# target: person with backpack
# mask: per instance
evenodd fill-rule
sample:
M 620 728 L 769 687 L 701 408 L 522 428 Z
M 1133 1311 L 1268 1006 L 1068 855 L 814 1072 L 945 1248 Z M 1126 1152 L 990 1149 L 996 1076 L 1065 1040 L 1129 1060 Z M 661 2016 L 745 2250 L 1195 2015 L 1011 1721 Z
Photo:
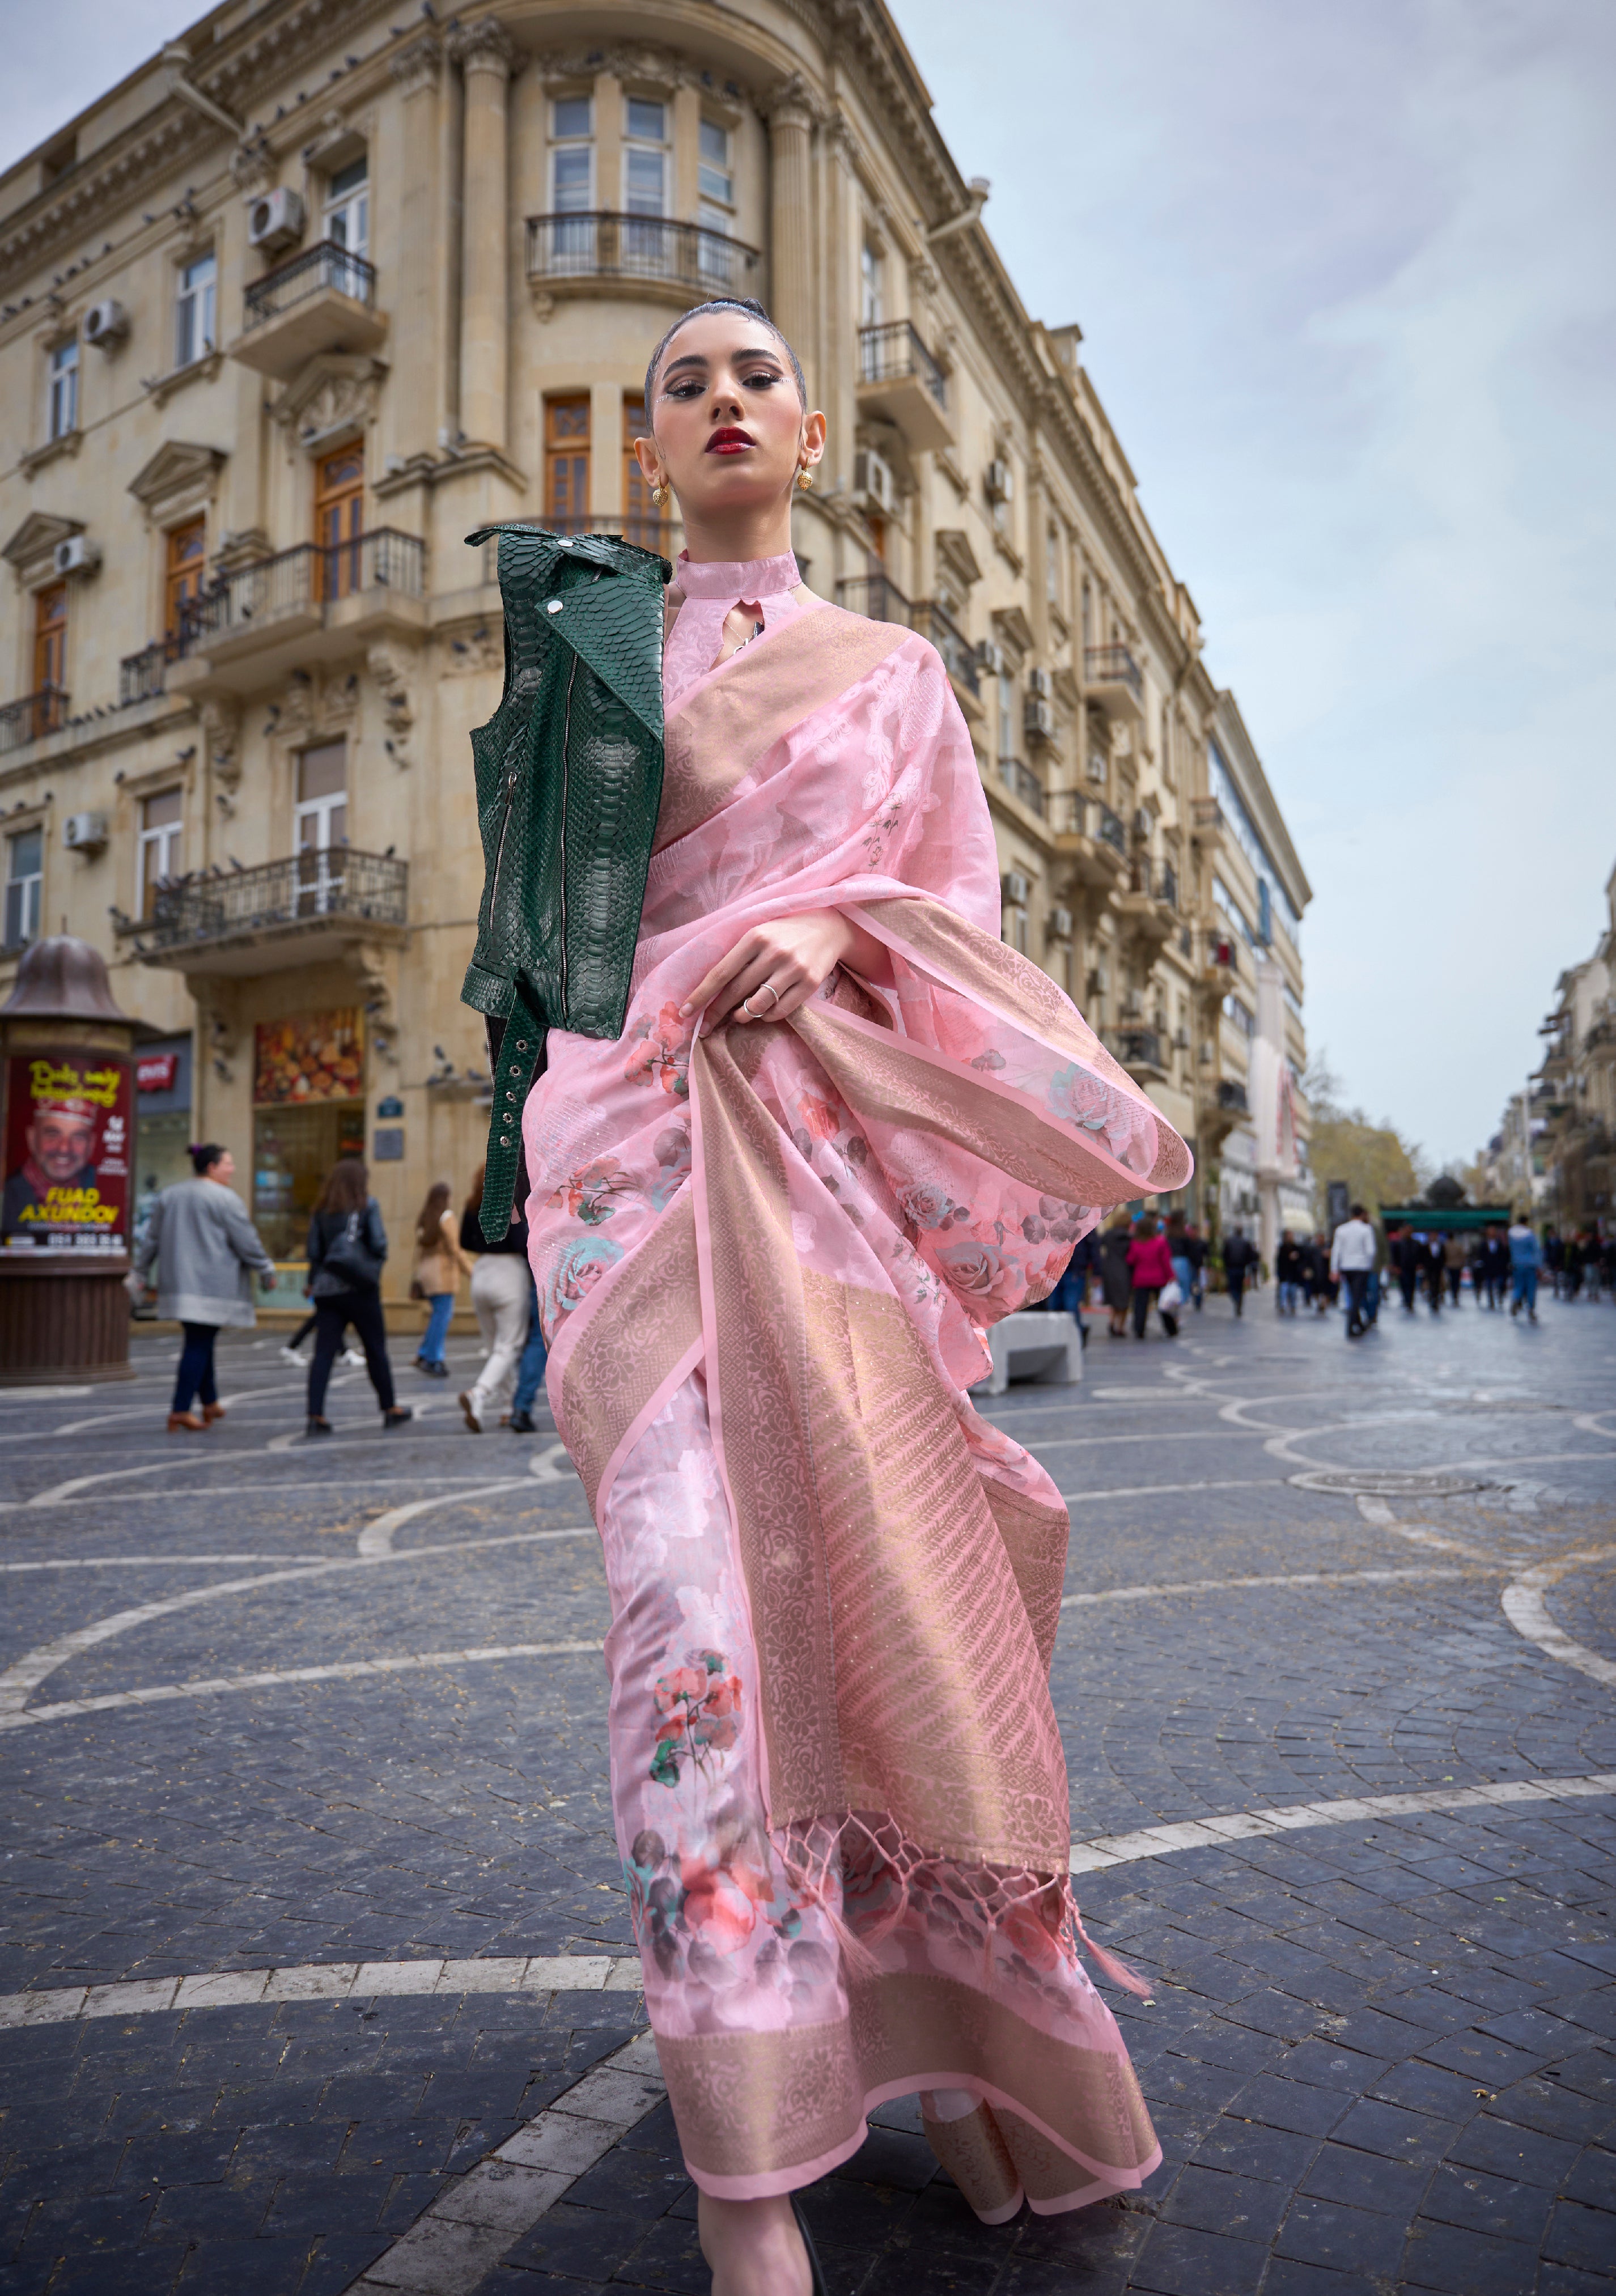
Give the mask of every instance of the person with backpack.
M 379 1207 L 368 1190 L 367 1168 L 360 1158 L 346 1156 L 333 1165 L 311 1216 L 307 1245 L 310 1294 L 316 1317 L 316 1345 L 308 1385 L 307 1434 L 311 1438 L 329 1436 L 334 1431 L 324 1413 L 328 1382 L 347 1328 L 351 1323 L 364 1349 L 366 1366 L 381 1413 L 384 1430 L 390 1431 L 413 1418 L 412 1408 L 397 1404 L 379 1287 L 389 1245 Z

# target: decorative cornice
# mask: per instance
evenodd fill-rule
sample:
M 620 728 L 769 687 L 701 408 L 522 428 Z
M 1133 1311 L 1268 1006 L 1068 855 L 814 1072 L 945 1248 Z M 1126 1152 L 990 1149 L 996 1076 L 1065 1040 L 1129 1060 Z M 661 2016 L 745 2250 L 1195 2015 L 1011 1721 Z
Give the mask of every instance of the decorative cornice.
M 700 85 L 701 74 L 688 58 L 669 46 L 649 41 L 606 42 L 586 48 L 558 49 L 539 54 L 535 62 L 546 87 L 587 80 L 603 74 L 624 81 L 663 86 L 671 92 L 682 86 Z
M 525 57 L 499 18 L 486 15 L 468 24 L 460 24 L 450 31 L 447 44 L 448 55 L 465 71 L 487 71 L 507 78 L 520 70 Z
M 424 86 L 436 85 L 440 77 L 444 61 L 443 44 L 432 34 L 425 34 L 392 53 L 389 59 L 389 71 L 407 96 Z

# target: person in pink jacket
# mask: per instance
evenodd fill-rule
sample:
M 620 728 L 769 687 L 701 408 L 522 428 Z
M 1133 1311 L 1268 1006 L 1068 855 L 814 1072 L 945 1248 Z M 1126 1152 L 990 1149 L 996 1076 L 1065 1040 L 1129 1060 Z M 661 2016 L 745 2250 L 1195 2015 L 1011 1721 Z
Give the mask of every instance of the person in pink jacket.
M 1134 1334 L 1137 1341 L 1144 1341 L 1149 1313 L 1161 1290 L 1175 1280 L 1169 1241 L 1156 1220 L 1147 1215 L 1140 1220 L 1127 1255 L 1133 1283 L 1132 1305 Z M 1164 1328 L 1170 1339 L 1177 1335 L 1177 1321 L 1176 1314 L 1165 1308 L 1159 1310 Z

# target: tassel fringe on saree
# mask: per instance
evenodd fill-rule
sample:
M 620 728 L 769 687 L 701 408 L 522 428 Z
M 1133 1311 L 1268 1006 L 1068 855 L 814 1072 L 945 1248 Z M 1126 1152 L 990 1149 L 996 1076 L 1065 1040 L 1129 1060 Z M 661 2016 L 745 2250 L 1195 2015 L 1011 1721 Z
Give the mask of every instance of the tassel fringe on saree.
M 1075 1242 L 1112 1203 L 1185 1183 L 1188 1152 L 1048 979 L 999 940 L 996 850 L 972 748 L 939 656 L 915 635 L 828 608 L 800 590 L 773 602 L 763 636 L 670 698 L 665 789 L 625 1036 L 613 1045 L 557 1033 L 525 1114 L 533 1261 L 550 1348 L 548 1391 L 601 1531 L 613 1617 L 607 1645 L 614 1812 L 652 2021 L 690 2173 L 711 2194 L 745 2200 L 800 2187 L 855 2152 L 874 2103 L 922 2090 L 940 2151 L 980 2156 L 985 2212 L 1066 2209 L 1139 2184 L 1161 2157 L 1117 2025 L 1087 1975 L 1070 1883 L 1068 1779 L 1047 1684 L 1067 1555 L 1068 1514 L 1046 1472 L 971 1405 L 989 1323 L 1053 1288 Z M 786 1023 L 699 1029 L 678 1006 L 748 928 L 772 917 L 839 907 L 885 947 L 888 972 L 866 983 L 842 972 Z

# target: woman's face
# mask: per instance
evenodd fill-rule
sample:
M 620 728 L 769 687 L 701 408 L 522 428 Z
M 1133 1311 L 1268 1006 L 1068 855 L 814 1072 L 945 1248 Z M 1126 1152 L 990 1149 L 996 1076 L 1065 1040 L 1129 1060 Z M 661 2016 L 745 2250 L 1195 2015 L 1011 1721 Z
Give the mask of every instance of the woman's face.
M 718 312 L 694 318 L 674 336 L 662 353 L 649 413 L 652 436 L 635 442 L 640 465 L 651 483 L 670 484 L 689 520 L 761 510 L 789 496 L 800 467 L 817 463 L 824 450 L 824 422 L 820 414 L 805 414 L 788 359 L 779 341 L 766 326 L 738 313 Z
M 235 1170 L 234 1157 L 231 1152 L 227 1150 L 208 1168 L 205 1177 L 218 1184 L 227 1185 L 234 1177 Z

